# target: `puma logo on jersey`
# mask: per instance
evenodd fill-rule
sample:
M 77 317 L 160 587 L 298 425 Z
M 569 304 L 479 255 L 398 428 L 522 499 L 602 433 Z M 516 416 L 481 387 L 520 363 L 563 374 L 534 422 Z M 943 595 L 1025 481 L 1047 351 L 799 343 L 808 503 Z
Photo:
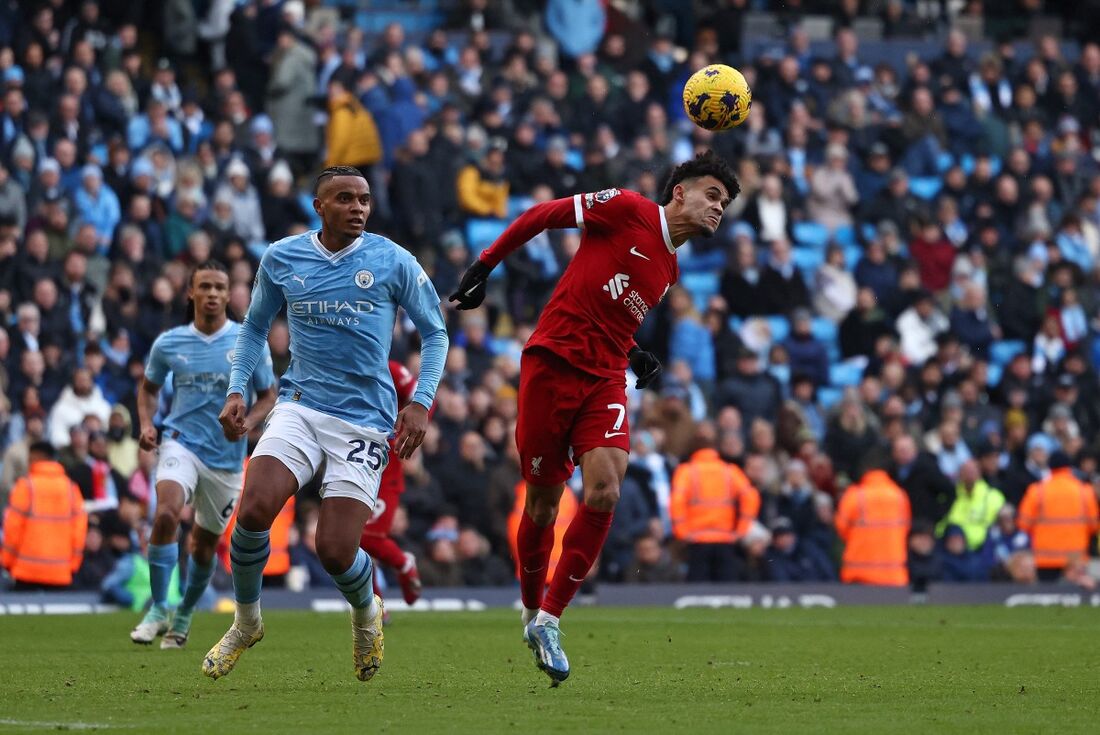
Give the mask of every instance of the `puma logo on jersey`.
M 651 260 L 649 257 L 638 251 L 637 246 L 635 246 L 630 249 L 629 253 L 636 256 L 648 261 Z
M 305 277 L 300 276 L 296 275 L 292 275 L 291 278 L 292 281 L 298 281 L 304 289 L 306 286 Z
M 630 277 L 628 274 L 618 273 L 603 286 L 603 290 L 608 291 L 613 300 L 618 300 L 628 286 Z

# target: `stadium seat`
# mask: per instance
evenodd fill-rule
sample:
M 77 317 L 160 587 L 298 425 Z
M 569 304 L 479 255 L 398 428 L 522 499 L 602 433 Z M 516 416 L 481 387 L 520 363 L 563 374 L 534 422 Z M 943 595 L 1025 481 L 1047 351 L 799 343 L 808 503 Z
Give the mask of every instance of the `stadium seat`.
M 827 410 L 839 403 L 843 396 L 843 390 L 839 388 L 827 387 L 820 387 L 816 393 L 817 400 L 822 409 Z
M 510 196 L 507 201 L 507 218 L 511 220 L 517 217 L 531 207 L 534 202 L 531 197 L 523 196 Z
M 744 322 L 742 318 L 738 316 L 729 316 L 727 323 L 729 328 L 734 334 L 738 334 Z
M 813 277 L 818 268 L 824 263 L 824 250 L 814 250 L 804 247 L 796 247 L 792 249 L 792 259 L 795 265 L 802 273 L 808 285 L 812 282 Z
M 1004 370 L 1003 366 L 992 363 L 990 363 L 987 368 L 987 387 L 991 388 L 997 386 L 1000 382 Z
M 781 342 L 789 336 L 790 332 L 790 325 L 788 319 L 784 316 L 773 315 L 764 317 L 769 325 L 772 337 L 773 343 Z
M 954 158 L 951 153 L 944 151 L 946 152 L 941 152 L 937 159 L 937 168 L 942 173 L 948 170 L 954 163 Z
M 860 232 L 864 241 L 868 242 L 874 239 L 877 235 L 876 225 L 870 223 L 866 223 L 861 226 Z
M 767 372 L 775 378 L 782 386 L 788 386 L 790 383 L 791 369 L 789 364 L 776 364 L 768 367 Z
M 465 234 L 468 247 L 472 253 L 476 253 L 488 246 L 506 229 L 508 223 L 504 220 L 491 218 L 472 218 L 467 221 Z
M 811 328 L 811 333 L 814 338 L 827 344 L 836 343 L 838 332 L 837 324 L 829 319 L 822 317 L 813 317 Z
M 992 343 L 989 350 L 991 366 L 996 365 L 1002 368 L 1009 363 L 1018 353 L 1026 351 L 1026 343 L 1021 340 L 1000 340 Z
M 863 376 L 863 367 L 856 363 L 841 362 L 829 366 L 829 379 L 830 385 L 840 388 L 858 385 Z
M 863 249 L 857 245 L 851 245 L 844 248 L 846 268 L 850 270 L 854 270 L 863 254 Z
M 845 247 L 856 245 L 856 231 L 854 226 L 841 226 L 834 231 L 832 239 L 838 244 Z
M 970 175 L 973 171 L 975 162 L 975 158 L 972 154 L 966 153 L 961 156 L 960 161 L 960 165 L 966 175 Z
M 915 177 L 910 179 L 910 191 L 917 197 L 927 200 L 934 198 L 938 193 L 942 185 L 940 178 L 936 177 Z
M 719 275 L 716 271 L 709 272 L 694 272 L 681 274 L 680 283 L 691 294 L 696 309 L 701 312 L 705 312 L 707 301 L 711 295 L 718 294 L 719 286 Z
M 321 226 L 321 220 L 314 210 L 313 205 L 313 198 L 312 193 L 305 191 L 298 193 L 298 198 L 299 204 L 303 211 L 311 218 L 307 224 L 310 229 L 319 229 Z
M 829 231 L 825 226 L 815 222 L 800 222 L 793 225 L 793 233 L 796 244 L 811 248 L 823 249 L 826 245 L 829 239 Z

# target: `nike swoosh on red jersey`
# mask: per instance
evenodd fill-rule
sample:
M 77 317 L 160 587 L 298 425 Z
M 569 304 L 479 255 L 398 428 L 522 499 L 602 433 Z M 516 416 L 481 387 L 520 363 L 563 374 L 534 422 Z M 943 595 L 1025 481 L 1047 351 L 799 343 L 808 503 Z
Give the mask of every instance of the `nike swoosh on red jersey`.
M 633 255 L 637 256 L 644 259 L 648 261 L 651 260 L 649 257 L 639 252 L 636 246 L 633 246 L 629 252 Z
M 625 435 L 625 432 L 605 432 L 605 438 L 611 438 L 617 436 Z

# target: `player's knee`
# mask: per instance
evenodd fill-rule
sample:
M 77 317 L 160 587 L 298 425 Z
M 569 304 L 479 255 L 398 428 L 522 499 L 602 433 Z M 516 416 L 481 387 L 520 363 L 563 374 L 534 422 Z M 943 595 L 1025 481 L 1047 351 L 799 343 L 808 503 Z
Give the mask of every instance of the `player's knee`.
M 153 528 L 156 535 L 161 538 L 175 534 L 180 522 L 180 509 L 169 504 L 162 504 L 157 507 L 154 517 L 153 524 Z
M 319 537 L 317 541 L 316 549 L 318 558 L 326 572 L 333 576 L 342 574 L 348 570 L 354 563 L 357 546 L 344 549 L 341 545 L 329 540 L 323 540 Z
M 556 519 L 558 511 L 557 506 L 547 503 L 533 503 L 527 505 L 526 512 L 536 526 L 543 527 L 552 524 Z
M 590 487 L 586 488 L 585 497 L 585 502 L 591 509 L 602 511 L 612 511 L 620 498 L 620 483 L 615 477 L 596 479 Z

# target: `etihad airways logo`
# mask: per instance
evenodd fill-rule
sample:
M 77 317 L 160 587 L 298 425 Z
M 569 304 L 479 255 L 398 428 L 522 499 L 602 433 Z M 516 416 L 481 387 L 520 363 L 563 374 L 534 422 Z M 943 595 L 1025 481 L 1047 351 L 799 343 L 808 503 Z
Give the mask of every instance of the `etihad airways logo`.
M 373 303 L 363 300 L 320 300 L 318 301 L 297 301 L 289 304 L 288 311 L 290 315 L 303 318 L 308 325 L 346 326 L 357 326 L 360 322 L 359 315 L 372 313 L 374 309 Z
M 603 286 L 603 290 L 607 291 L 613 300 L 618 300 L 628 286 L 629 287 L 630 274 L 617 273 L 614 277 L 609 280 L 608 283 Z

